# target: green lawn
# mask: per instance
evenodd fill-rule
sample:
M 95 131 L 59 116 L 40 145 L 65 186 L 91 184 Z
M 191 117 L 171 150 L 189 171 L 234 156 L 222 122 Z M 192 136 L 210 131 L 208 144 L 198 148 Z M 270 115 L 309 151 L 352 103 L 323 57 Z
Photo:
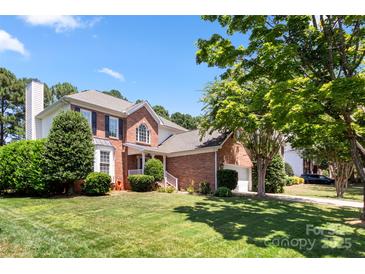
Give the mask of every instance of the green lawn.
M 299 185 L 286 186 L 284 189 L 284 194 L 300 196 L 318 197 L 325 198 L 336 198 L 336 191 L 335 186 L 331 185 L 309 184 L 303 184 Z M 358 185 L 354 186 L 355 185 L 350 185 L 346 191 L 344 197 L 345 200 L 363 201 L 363 187 Z
M 338 208 L 280 201 L 238 197 L 225 199 L 219 198 L 178 194 L 154 193 L 123 193 L 116 195 L 100 197 L 83 197 L 46 199 L 28 198 L 0 198 L 0 257 L 339 257 L 365 257 L 365 229 L 348 225 L 345 221 L 359 216 L 359 211 L 352 209 Z M 310 240 L 315 243 L 313 249 L 298 245 L 299 239 Z M 310 233 L 306 236 L 306 224 L 322 229 L 322 233 Z M 341 243 L 350 241 L 351 248 L 341 248 Z M 285 246 L 287 240 L 291 240 L 289 248 Z M 336 231 L 336 235 L 332 235 L 331 231 Z

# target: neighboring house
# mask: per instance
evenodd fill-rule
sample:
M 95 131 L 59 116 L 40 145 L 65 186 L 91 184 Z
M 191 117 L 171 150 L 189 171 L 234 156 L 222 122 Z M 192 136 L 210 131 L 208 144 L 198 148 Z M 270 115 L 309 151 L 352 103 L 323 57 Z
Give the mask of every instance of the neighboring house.
M 35 139 L 47 137 L 54 117 L 63 110 L 72 110 L 81 112 L 89 123 L 92 130 L 95 149 L 94 170 L 107 173 L 111 176 L 114 183 L 123 184 L 124 190 L 128 188 L 127 177 L 131 174 L 139 174 L 143 173 L 145 162 L 151 158 L 159 158 L 164 164 L 165 182 L 179 189 L 186 189 L 192 182 L 197 187 L 200 182 L 205 181 L 209 182 L 213 190 L 217 188 L 217 169 L 222 168 L 238 170 L 239 178 L 238 190 L 243 191 L 251 190 L 251 171 L 252 163 L 245 149 L 240 143 L 236 142 L 232 134 L 226 135 L 215 132 L 201 139 L 197 130 L 190 131 L 156 114 L 148 102 L 132 103 L 94 90 L 90 90 L 63 97 L 53 105 L 43 108 L 43 84 L 33 81 L 26 87 L 26 139 Z
M 295 176 L 300 176 L 304 173 L 303 170 L 303 159 L 297 150 L 296 150 L 289 145 L 291 144 L 287 144 L 284 148 L 283 157 L 284 155 L 284 161 L 291 165 L 292 168 Z

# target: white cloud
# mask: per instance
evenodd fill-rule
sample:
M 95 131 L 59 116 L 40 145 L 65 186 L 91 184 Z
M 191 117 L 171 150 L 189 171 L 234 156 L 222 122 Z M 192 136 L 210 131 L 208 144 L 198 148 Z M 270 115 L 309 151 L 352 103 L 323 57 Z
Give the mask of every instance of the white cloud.
M 101 20 L 101 17 L 95 17 L 87 21 L 83 20 L 79 17 L 75 16 L 63 15 L 53 15 L 47 16 L 43 15 L 37 16 L 31 15 L 29 16 L 21 16 L 22 19 L 27 23 L 34 26 L 46 26 L 54 28 L 56 32 L 63 32 L 73 30 L 79 28 L 90 28 L 92 27 Z
M 110 76 L 123 82 L 125 81 L 125 79 L 124 75 L 116 71 L 113 71 L 112 69 L 105 67 L 100 69 L 99 68 L 98 72 L 106 74 Z
M 0 29 L 0 52 L 7 51 L 7 50 L 17 52 L 25 56 L 29 55 L 28 54 L 23 44 L 17 38 L 13 37 L 8 33 L 5 31 Z

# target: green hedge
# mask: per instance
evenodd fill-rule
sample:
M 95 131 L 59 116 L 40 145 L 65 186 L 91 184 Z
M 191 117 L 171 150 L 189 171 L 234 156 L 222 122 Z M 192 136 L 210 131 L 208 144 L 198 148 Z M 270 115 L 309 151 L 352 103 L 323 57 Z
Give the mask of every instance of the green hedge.
M 24 140 L 8 144 L 0 148 L 0 191 L 9 190 L 22 195 L 42 195 L 49 192 L 48 185 L 44 177 L 43 166 L 44 168 L 44 160 L 43 156 L 45 149 L 45 140 Z
M 285 172 L 287 176 L 294 176 L 294 172 L 292 167 L 289 163 L 285 162 Z
M 226 187 L 218 187 L 214 194 L 215 196 L 220 197 L 231 197 L 232 195 L 232 193 L 230 189 Z
M 284 187 L 286 183 L 285 166 L 284 162 L 281 156 L 280 155 L 276 155 L 273 159 L 267 170 L 265 181 L 265 191 L 268 193 L 283 193 L 284 191 Z M 253 171 L 252 172 L 253 188 L 256 192 L 257 190 L 257 168 L 256 163 L 254 163 Z
M 228 169 L 222 169 L 217 171 L 217 175 L 218 187 L 226 187 L 230 189 L 231 190 L 235 189 L 237 187 L 238 179 L 238 175 L 237 171 Z
M 156 159 L 149 159 L 145 164 L 144 169 L 144 173 L 145 175 L 149 175 L 154 177 L 155 182 L 160 181 L 162 181 L 164 177 L 163 166 L 162 162 L 160 160 Z
M 99 172 L 92 172 L 87 176 L 85 181 L 83 185 L 82 186 L 82 192 L 88 195 L 103 195 L 105 194 L 110 190 L 111 178 L 108 174 Z
M 132 175 L 128 176 L 128 178 L 129 181 L 132 189 L 132 191 L 141 192 L 151 191 L 153 188 L 155 180 L 153 176 L 147 175 Z

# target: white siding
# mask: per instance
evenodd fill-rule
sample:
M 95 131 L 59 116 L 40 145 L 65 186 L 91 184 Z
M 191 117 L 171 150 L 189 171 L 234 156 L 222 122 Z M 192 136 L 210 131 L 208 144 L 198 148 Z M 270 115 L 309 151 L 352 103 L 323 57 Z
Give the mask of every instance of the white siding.
M 41 133 L 41 138 L 45 138 L 48 136 L 50 129 L 51 128 L 53 119 L 61 112 L 65 110 L 69 110 L 70 109 L 70 105 L 68 104 L 64 106 L 59 108 L 50 114 L 46 117 L 41 120 L 41 129 L 42 135 Z
M 28 140 L 41 138 L 41 122 L 36 119 L 36 115 L 40 113 L 44 108 L 44 84 L 37 82 L 33 81 L 26 86 L 25 106 L 26 114 L 25 120 L 26 128 L 26 138 Z
M 284 153 L 284 158 L 285 162 L 289 163 L 293 169 L 293 171 L 295 176 L 301 176 L 299 175 L 303 174 L 303 160 L 296 150 L 292 149 L 290 145 L 286 145 Z
M 182 131 L 176 130 L 175 130 L 161 126 L 159 126 L 158 129 L 158 143 L 161 144 L 163 142 L 172 135 L 180 133 Z

